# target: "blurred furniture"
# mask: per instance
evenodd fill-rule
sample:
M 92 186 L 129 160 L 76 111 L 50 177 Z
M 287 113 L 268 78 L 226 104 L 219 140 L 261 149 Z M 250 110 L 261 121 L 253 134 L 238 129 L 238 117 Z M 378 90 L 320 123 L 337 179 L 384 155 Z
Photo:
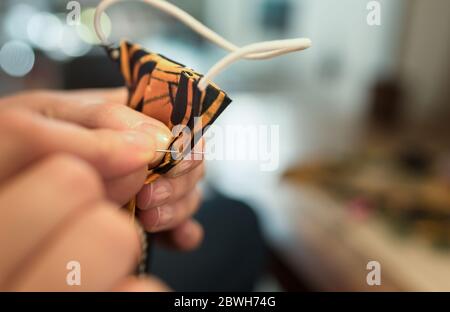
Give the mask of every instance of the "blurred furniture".
M 264 96 L 241 94 L 233 96 L 237 105 L 232 106 L 219 120 L 219 125 L 280 125 L 279 147 L 279 167 L 270 172 L 263 172 L 260 167 L 261 161 L 208 161 L 208 179 L 223 192 L 235 198 L 239 198 L 251 204 L 262 221 L 263 232 L 272 257 L 272 270 L 285 290 L 385 291 L 390 290 L 412 291 L 425 290 L 450 290 L 450 253 L 444 249 L 437 249 L 421 237 L 399 235 L 383 217 L 373 216 L 369 217 L 357 209 L 349 209 L 348 203 L 339 199 L 322 187 L 305 184 L 298 185 L 280 178 L 292 164 L 304 163 L 309 159 L 324 160 L 335 159 L 336 155 L 347 155 L 355 150 L 356 142 L 368 140 L 363 138 L 355 139 L 355 133 L 362 135 L 361 127 L 340 116 L 325 110 L 326 105 L 318 97 L 310 98 L 304 92 L 301 99 L 293 99 L 285 95 Z M 378 261 L 381 265 L 382 285 L 374 287 L 367 286 L 366 277 L 369 272 L 366 268 L 369 261 Z M 405 161 L 420 171 L 424 168 L 421 160 L 410 154 Z M 432 142 L 428 135 L 421 141 Z M 371 177 L 363 173 L 362 177 Z
M 270 244 L 289 272 L 303 282 L 308 282 L 315 290 L 339 291 L 450 291 L 450 253 L 430 248 L 429 244 L 418 239 L 402 238 L 392 233 L 383 220 L 377 219 L 370 219 L 363 221 L 350 217 L 348 209 L 318 189 L 312 188 L 299 189 L 296 185 L 285 183 L 280 186 L 279 193 L 280 203 L 278 207 L 280 213 L 285 216 L 290 239 L 280 239 L 269 237 Z M 381 265 L 382 286 L 368 286 L 366 282 L 367 271 L 366 266 L 369 261 L 378 261 Z

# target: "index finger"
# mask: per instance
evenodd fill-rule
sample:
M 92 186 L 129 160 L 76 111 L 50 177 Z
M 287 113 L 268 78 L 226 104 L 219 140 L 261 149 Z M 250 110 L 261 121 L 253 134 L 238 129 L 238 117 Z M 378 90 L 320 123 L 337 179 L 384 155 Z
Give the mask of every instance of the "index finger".
M 15 107 L 19 106 L 29 108 L 46 116 L 78 124 L 88 128 L 103 128 L 117 130 L 134 130 L 143 124 L 147 124 L 169 130 L 164 124 L 157 120 L 129 108 L 125 105 L 126 101 L 126 91 L 123 87 L 116 89 L 98 89 L 92 90 L 62 91 L 36 91 L 23 93 L 15 96 L 5 98 L 2 101 L 5 107 Z

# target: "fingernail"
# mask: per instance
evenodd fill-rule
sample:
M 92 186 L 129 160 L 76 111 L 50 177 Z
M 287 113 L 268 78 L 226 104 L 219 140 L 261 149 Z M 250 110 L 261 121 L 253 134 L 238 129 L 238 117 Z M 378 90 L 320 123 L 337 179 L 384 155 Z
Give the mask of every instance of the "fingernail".
M 146 226 L 147 231 L 152 232 L 156 231 L 167 225 L 171 222 L 174 217 L 174 214 L 173 207 L 169 205 L 164 205 L 166 206 L 160 206 L 152 209 L 147 212 L 146 211 L 147 217 L 151 220 L 155 220 L 154 224 L 147 224 L 147 228 Z
M 148 134 L 136 131 L 128 131 L 123 133 L 123 138 L 127 145 L 130 145 L 132 149 L 129 153 L 133 153 L 140 158 L 144 158 L 146 160 L 154 157 L 154 148 L 152 142 L 152 138 Z
M 172 135 L 168 128 L 166 129 L 162 127 L 164 126 L 159 126 L 149 123 L 144 122 L 135 127 L 134 129 L 140 131 L 144 132 L 153 136 L 154 136 L 157 142 L 158 146 L 158 148 L 167 148 L 170 143 L 171 143 L 172 139 Z
M 163 205 L 165 202 L 170 196 L 172 192 L 172 190 L 171 186 L 169 182 L 165 180 L 157 180 L 152 186 L 152 192 L 149 207 L 150 208 L 158 206 Z
M 155 228 L 159 228 L 165 226 L 170 223 L 174 216 L 173 211 L 173 207 L 169 205 L 164 205 L 166 206 L 160 206 L 157 208 L 159 213 L 158 222 Z
M 172 135 L 168 128 L 163 128 L 163 126 L 159 126 L 149 123 L 144 122 L 135 127 L 134 130 L 147 134 L 150 138 L 152 143 L 152 149 L 150 155 L 147 155 L 150 157 L 149 162 L 156 161 L 161 158 L 162 154 L 157 152 L 159 150 L 163 150 L 168 148 L 172 141 Z

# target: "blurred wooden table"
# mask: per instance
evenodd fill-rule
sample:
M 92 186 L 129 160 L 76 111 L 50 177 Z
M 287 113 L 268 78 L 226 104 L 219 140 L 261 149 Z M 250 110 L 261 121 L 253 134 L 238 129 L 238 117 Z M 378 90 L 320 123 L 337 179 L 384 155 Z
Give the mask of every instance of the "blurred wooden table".
M 351 217 L 347 209 L 322 193 L 313 189 L 306 189 L 285 183 L 280 185 L 278 196 L 280 213 L 286 217 L 286 233 L 281 237 L 269 234 L 267 238 L 275 253 L 292 274 L 309 283 L 317 290 L 334 291 L 450 291 L 450 252 L 436 250 L 418 239 L 409 237 L 401 238 L 392 233 L 392 229 L 387 228 L 383 221 L 372 218 L 365 221 L 358 221 Z M 369 261 L 378 261 L 381 266 L 382 286 L 369 286 L 366 281 L 366 277 L 369 272 L 366 268 Z

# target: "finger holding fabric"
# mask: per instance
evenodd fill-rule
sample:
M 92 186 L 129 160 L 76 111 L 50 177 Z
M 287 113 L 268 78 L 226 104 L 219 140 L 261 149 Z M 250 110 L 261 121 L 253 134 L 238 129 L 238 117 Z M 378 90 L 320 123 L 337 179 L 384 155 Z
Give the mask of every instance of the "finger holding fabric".
M 150 232 L 157 233 L 156 239 L 171 247 L 183 250 L 190 250 L 196 248 L 201 242 L 203 238 L 203 230 L 200 224 L 191 219 L 199 207 L 201 199 L 201 193 L 197 186 L 205 174 L 205 164 L 201 153 L 204 145 L 203 138 L 188 158 L 183 160 L 165 176 L 161 176 L 158 180 L 153 183 L 144 186 L 137 196 L 138 215 L 145 229 Z
M 78 290 L 67 286 L 63 277 L 67 272 L 65 266 L 70 259 L 78 259 L 84 264 L 83 285 L 79 290 L 110 290 L 120 284 L 122 279 L 134 271 L 139 257 L 139 234 L 119 206 L 109 201 L 107 196 L 122 191 L 122 198 L 130 197 L 138 191 L 145 178 L 147 164 L 154 160 L 156 164 L 160 155 L 155 150 L 168 147 L 165 141 L 158 143 L 155 134 L 169 132 L 167 128 L 155 126 L 147 133 L 138 128 L 140 122 L 152 123 L 152 119 L 124 107 L 111 109 L 109 114 L 102 117 L 103 109 L 97 108 L 87 117 L 69 121 L 42 106 L 38 110 L 19 103 L 35 102 L 52 103 L 51 97 L 30 93 L 0 101 L 0 217 L 1 229 L 0 250 L 9 256 L 0 262 L 0 288 L 11 290 Z M 64 96 L 58 95 L 59 105 L 78 111 L 76 102 L 64 101 Z M 105 276 L 97 273 L 105 270 L 106 260 L 112 267 L 106 271 L 115 273 Z M 118 124 L 102 124 L 103 120 L 114 120 L 114 114 Z M 86 126 L 86 120 L 97 120 L 90 127 Z M 153 285 L 149 290 L 163 289 Z M 127 184 L 128 190 L 119 187 Z
M 157 150 L 167 148 L 173 138 L 170 131 L 159 121 L 139 113 L 121 104 L 114 102 L 122 100 L 123 91 L 119 90 L 81 91 L 67 93 L 46 91 L 36 91 L 8 97 L 0 100 L 0 147 L 3 159 L 15 159 L 14 164 L 0 161 L 0 181 L 6 178 L 27 165 L 34 159 L 56 152 L 66 152 L 80 157 L 87 161 L 97 169 L 106 182 L 107 192 L 115 201 L 122 204 L 137 193 L 144 183 L 148 164 L 157 165 L 163 156 Z

